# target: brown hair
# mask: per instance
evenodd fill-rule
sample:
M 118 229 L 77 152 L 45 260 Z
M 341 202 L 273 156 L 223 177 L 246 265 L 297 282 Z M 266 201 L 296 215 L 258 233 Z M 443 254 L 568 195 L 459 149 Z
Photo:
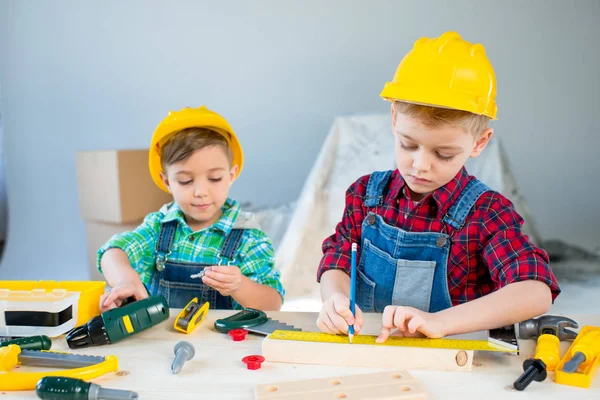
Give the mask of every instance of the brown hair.
M 400 113 L 419 120 L 425 125 L 429 127 L 455 126 L 461 128 L 477 137 L 487 128 L 490 118 L 486 116 L 474 114 L 466 111 L 451 109 L 441 108 L 404 102 L 395 101 L 394 106 L 396 113 Z
M 216 131 L 207 128 L 199 127 L 190 127 L 182 130 L 173 134 L 161 148 L 161 165 L 164 171 L 166 166 L 171 165 L 178 162 L 187 160 L 195 151 L 211 146 L 220 146 L 224 149 L 231 165 L 233 155 L 226 138 Z

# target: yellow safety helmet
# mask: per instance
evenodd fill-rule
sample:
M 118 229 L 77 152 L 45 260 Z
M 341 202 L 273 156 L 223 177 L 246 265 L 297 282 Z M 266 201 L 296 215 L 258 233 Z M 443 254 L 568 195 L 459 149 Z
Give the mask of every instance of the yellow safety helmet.
M 387 100 L 392 101 L 396 100 L 406 102 L 467 111 L 475 114 L 487 116 L 495 120 L 497 115 L 496 94 L 496 77 L 492 66 L 486 55 L 485 48 L 480 44 L 472 44 L 462 39 L 458 33 L 450 31 L 444 33 L 438 38 L 421 38 L 416 41 L 413 48 L 403 59 L 396 70 L 393 81 L 386 84 L 380 96 Z
M 226 138 L 233 155 L 232 164 L 239 166 L 235 177 L 237 178 L 241 172 L 243 166 L 244 158 L 241 145 L 235 133 L 227 121 L 220 115 L 208 109 L 204 106 L 197 108 L 186 107 L 178 111 L 171 111 L 166 118 L 161 121 L 155 130 L 152 139 L 149 151 L 149 168 L 151 176 L 156 185 L 164 191 L 169 192 L 167 188 L 164 184 L 160 176 L 160 172 L 162 172 L 161 157 L 161 148 L 173 134 L 187 128 L 196 127 L 201 127 L 213 130 L 219 133 Z

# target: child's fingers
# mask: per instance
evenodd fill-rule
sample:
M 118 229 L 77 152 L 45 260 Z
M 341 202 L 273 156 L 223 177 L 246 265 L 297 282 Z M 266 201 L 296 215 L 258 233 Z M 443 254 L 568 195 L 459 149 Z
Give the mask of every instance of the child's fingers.
M 364 317 L 361 309 L 357 306 L 356 305 L 355 312 L 355 316 L 354 329 L 356 334 L 359 332 L 364 324 Z
M 346 334 L 348 332 L 349 324 L 348 324 L 346 319 L 345 319 L 337 313 L 327 315 L 330 319 L 332 324 L 334 325 L 336 329 L 336 333 L 342 333 Z
M 408 318 L 409 318 L 407 326 L 410 333 L 413 334 L 420 328 L 424 325 L 425 325 L 425 321 L 426 322 L 422 316 L 417 314 L 413 312 L 411 314 L 410 312 L 406 314 L 408 314 Z
M 333 334 L 332 329 L 329 325 L 328 322 L 325 321 L 326 316 L 322 316 L 320 315 L 317 321 L 317 325 L 320 330 L 325 333 L 332 334 Z
M 390 335 L 391 331 L 391 328 L 385 327 L 386 326 L 382 327 L 380 335 L 377 337 L 376 342 L 377 343 L 381 343 L 385 342 Z
M 234 281 L 235 279 L 235 275 L 227 273 L 221 272 L 221 270 L 217 271 L 218 270 L 210 270 L 212 271 L 207 271 L 204 276 L 216 281 L 223 283 L 229 283 Z
M 106 308 L 110 303 L 114 303 L 119 299 L 127 298 L 133 294 L 131 290 L 127 290 L 130 288 L 115 288 L 111 289 L 103 303 Z
M 323 319 L 331 334 L 336 334 L 345 333 L 347 330 L 347 326 L 345 320 L 336 314 L 333 316 L 326 312 Z M 346 326 L 346 330 L 344 330 L 344 325 Z
M 215 289 L 219 290 L 223 290 L 227 289 L 227 283 L 219 281 L 218 281 L 206 275 L 202 278 L 203 283 Z
M 405 307 L 400 306 L 395 308 L 394 317 L 394 325 L 402 332 L 406 331 L 407 315 L 407 311 Z
M 396 307 L 394 306 L 386 306 L 382 315 L 382 327 L 390 329 L 395 328 L 394 321 L 395 317 L 395 313 Z M 389 336 L 389 331 L 388 334 Z
M 222 274 L 231 275 L 236 275 L 239 270 L 240 269 L 236 266 L 220 265 L 216 265 L 218 266 L 212 266 L 209 271 L 218 272 Z
M 355 319 L 350 309 L 350 302 L 348 298 L 343 297 L 333 298 L 333 308 L 336 314 L 344 319 L 344 325 L 353 324 L 355 323 Z

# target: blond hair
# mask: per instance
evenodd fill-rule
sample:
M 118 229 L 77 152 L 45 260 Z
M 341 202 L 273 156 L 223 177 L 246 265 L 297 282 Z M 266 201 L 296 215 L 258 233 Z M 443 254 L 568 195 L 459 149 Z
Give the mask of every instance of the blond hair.
M 451 126 L 460 127 L 477 137 L 487 128 L 490 118 L 486 116 L 471 113 L 466 111 L 428 106 L 398 101 L 394 101 L 394 106 L 396 113 L 400 113 L 412 118 L 416 118 L 426 126 L 436 128 L 436 127 Z
M 207 128 L 199 127 L 190 127 L 182 130 L 173 134 L 161 148 L 161 164 L 164 171 L 165 167 L 188 159 L 195 151 L 212 146 L 219 146 L 223 148 L 226 153 L 231 165 L 233 157 L 231 149 L 225 137 L 216 131 Z

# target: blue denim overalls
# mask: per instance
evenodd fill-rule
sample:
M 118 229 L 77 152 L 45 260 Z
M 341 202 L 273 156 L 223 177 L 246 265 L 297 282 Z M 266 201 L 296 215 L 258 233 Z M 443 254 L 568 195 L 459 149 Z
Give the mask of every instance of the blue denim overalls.
M 395 305 L 410 306 L 427 312 L 436 312 L 452 306 L 448 287 L 447 266 L 452 233 L 436 232 L 409 232 L 386 223 L 381 216 L 369 211 L 362 224 L 362 239 L 360 260 L 357 270 L 357 289 L 356 302 L 363 312 L 382 312 L 387 305 Z M 443 218 L 443 223 L 455 231 L 461 229 L 469 212 L 480 196 L 490 189 L 481 181 L 474 179 L 469 182 Z M 382 205 L 392 171 L 379 171 L 372 174 L 369 179 L 364 203 L 366 207 L 373 208 Z
M 211 309 L 233 309 L 232 296 L 223 296 L 216 290 L 204 284 L 201 279 L 189 277 L 198 273 L 208 266 L 215 265 L 230 264 L 236 257 L 244 229 L 238 229 L 234 227 L 226 237 L 217 260 L 211 264 L 169 261 L 169 257 L 178 224 L 176 219 L 162 224 L 157 241 L 155 252 L 156 269 L 151 283 L 147 289 L 150 295 L 164 295 L 170 308 L 184 308 L 196 296 L 200 305 L 208 300 Z

